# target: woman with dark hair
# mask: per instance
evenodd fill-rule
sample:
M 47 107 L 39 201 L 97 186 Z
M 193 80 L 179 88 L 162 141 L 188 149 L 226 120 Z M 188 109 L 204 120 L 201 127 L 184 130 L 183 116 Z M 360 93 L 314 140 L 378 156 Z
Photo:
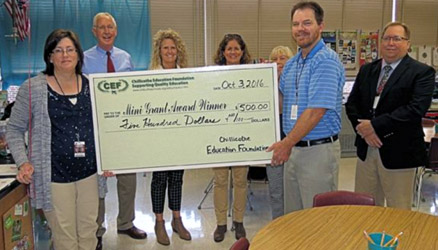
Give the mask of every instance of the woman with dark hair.
M 56 29 L 46 39 L 44 50 L 44 60 L 47 66 L 43 72 L 23 83 L 19 90 L 7 128 L 7 139 L 10 150 L 19 169 L 16 177 L 19 182 L 30 185 L 30 190 L 31 201 L 34 208 L 43 210 L 52 231 L 52 240 L 56 249 L 95 249 L 97 244 L 96 234 L 97 226 L 96 220 L 98 209 L 98 187 L 96 171 L 96 161 L 89 85 L 87 79 L 82 75 L 83 51 L 76 34 L 70 30 Z M 29 132 L 29 145 L 27 151 L 25 145 L 25 132 Z
M 214 233 L 214 241 L 219 242 L 223 241 L 227 230 L 227 214 L 226 214 L 228 207 L 228 183 L 229 167 L 221 167 L 217 168 L 213 168 L 214 174 L 214 204 L 217 223 L 217 227 Z M 234 200 L 233 205 L 233 227 L 235 231 L 236 240 L 246 236 L 245 229 L 243 225 L 243 218 L 246 207 L 247 191 L 247 180 L 248 166 L 235 166 L 231 168 L 233 178 L 233 196 Z M 219 65 L 229 65 L 248 64 L 251 60 L 247 47 L 241 36 L 237 34 L 229 34 L 224 36 L 221 42 L 214 58 L 215 63 Z
M 251 57 L 244 41 L 239 34 L 226 34 L 220 43 L 217 51 L 214 57 L 214 61 L 216 65 L 222 65 L 243 64 L 249 64 L 251 60 Z M 233 47 L 237 48 L 238 54 L 237 52 L 234 56 L 232 50 L 231 52 L 233 46 L 229 46 L 232 44 L 236 46 Z

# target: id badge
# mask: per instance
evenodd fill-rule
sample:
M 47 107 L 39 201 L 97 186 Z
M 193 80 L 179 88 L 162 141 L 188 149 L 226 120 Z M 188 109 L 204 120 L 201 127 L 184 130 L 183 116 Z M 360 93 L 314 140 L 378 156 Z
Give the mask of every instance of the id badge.
M 74 157 L 85 157 L 85 142 L 83 141 L 75 141 L 74 144 Z
M 291 120 L 297 120 L 298 118 L 298 105 L 292 105 L 291 108 Z
M 373 105 L 373 109 L 377 109 L 376 108 L 379 102 L 380 98 L 380 96 L 375 96 L 374 102 Z

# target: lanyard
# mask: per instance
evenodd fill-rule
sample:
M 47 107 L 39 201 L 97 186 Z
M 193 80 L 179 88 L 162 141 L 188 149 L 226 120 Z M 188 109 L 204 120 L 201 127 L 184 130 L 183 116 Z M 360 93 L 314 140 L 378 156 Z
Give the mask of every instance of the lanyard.
M 63 95 L 66 96 L 57 78 L 55 74 L 53 74 L 54 77 L 56 82 L 60 89 Z M 78 94 L 79 94 L 79 85 L 78 80 L 78 76 L 76 73 L 76 82 Z
M 78 127 L 77 120 L 75 120 L 75 130 L 76 140 L 79 141 L 80 141 L 80 136 Z M 78 76 L 76 73 L 76 77 L 77 93 L 77 102 L 79 102 L 79 97 L 80 93 L 78 80 Z M 66 97 L 66 96 L 55 74 L 53 75 L 55 79 L 55 80 L 61 91 L 64 97 Z M 76 115 L 76 109 L 73 109 L 73 114 Z
M 296 69 L 296 80 L 295 84 L 296 92 L 296 105 L 298 102 L 298 98 L 299 82 L 301 78 L 302 73 L 305 66 L 306 61 L 307 57 L 303 59 L 303 63 L 301 64 L 300 61 L 301 57 L 299 57 L 297 62 Z M 300 65 L 301 65 L 301 69 L 299 69 Z

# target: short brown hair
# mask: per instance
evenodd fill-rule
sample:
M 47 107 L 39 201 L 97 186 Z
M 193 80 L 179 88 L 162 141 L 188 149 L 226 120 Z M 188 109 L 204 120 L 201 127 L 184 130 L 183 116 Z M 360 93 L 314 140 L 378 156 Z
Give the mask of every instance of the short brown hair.
M 406 37 L 409 41 L 410 39 L 410 30 L 408 26 L 404 23 L 400 22 L 388 22 L 390 23 L 386 24 L 384 28 L 382 34 L 382 38 L 388 28 L 394 26 L 399 26 L 403 27 L 405 34 Z
M 320 5 L 318 3 L 310 1 L 302 1 L 304 2 L 300 2 L 295 5 L 294 6 L 291 11 L 291 21 L 293 18 L 293 16 L 296 11 L 300 9 L 312 9 L 314 12 L 315 18 L 317 22 L 318 26 L 319 24 L 320 26 L 323 21 L 324 15 L 324 11 Z

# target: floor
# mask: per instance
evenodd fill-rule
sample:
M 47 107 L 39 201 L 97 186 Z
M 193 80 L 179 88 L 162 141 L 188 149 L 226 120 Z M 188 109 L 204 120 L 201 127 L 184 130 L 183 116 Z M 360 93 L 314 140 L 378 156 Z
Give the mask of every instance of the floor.
M 103 238 L 104 249 L 118 250 L 151 249 L 182 249 L 205 250 L 228 249 L 235 242 L 234 233 L 228 229 L 224 242 L 215 243 L 212 236 L 216 226 L 213 206 L 212 193 L 208 194 L 200 209 L 198 208 L 199 204 L 205 193 L 205 189 L 213 176 L 211 169 L 197 169 L 195 170 L 186 170 L 184 176 L 182 214 L 184 224 L 192 235 L 192 241 L 184 241 L 173 233 L 170 225 L 171 217 L 170 209 L 165 210 L 166 227 L 171 241 L 170 246 L 162 246 L 156 242 L 154 230 L 154 217 L 152 211 L 150 199 L 150 188 L 151 174 L 137 174 L 136 214 L 135 225 L 148 233 L 147 240 L 135 240 L 123 235 L 117 235 L 116 230 L 117 209 L 116 181 L 114 177 L 108 181 L 109 191 L 106 201 L 106 223 L 107 231 Z M 250 186 L 253 193 L 250 198 L 253 209 L 247 208 L 244 223 L 247 233 L 247 238 L 251 241 L 257 231 L 271 220 L 268 191 L 268 184 L 263 181 L 253 181 Z M 437 206 L 438 200 L 438 176 L 426 176 L 423 185 L 423 200 L 420 206 L 420 211 L 438 216 Z M 342 158 L 339 173 L 339 190 L 353 190 L 356 158 Z M 231 224 L 231 218 L 229 218 L 229 227 Z

